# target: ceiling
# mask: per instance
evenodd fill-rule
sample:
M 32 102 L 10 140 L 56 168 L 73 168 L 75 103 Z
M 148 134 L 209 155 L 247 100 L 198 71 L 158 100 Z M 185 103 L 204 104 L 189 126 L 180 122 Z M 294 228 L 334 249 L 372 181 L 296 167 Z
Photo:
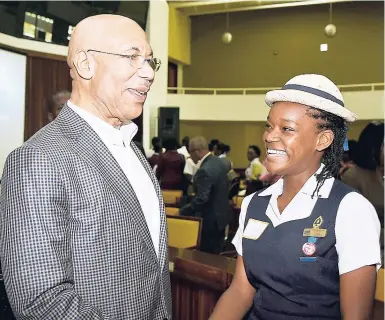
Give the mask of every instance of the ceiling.
M 212 14 L 230 12 L 245 11 L 277 8 L 319 4 L 342 2 L 348 2 L 353 0 L 285 0 L 278 1 L 262 0 L 256 0 L 252 1 L 248 0 L 208 0 L 204 1 L 168 1 L 176 8 L 188 16 Z

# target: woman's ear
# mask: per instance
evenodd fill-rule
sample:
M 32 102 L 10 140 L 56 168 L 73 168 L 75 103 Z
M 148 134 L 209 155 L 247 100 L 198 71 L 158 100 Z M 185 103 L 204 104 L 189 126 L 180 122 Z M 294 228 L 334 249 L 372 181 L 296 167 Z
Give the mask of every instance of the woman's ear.
M 334 139 L 334 134 L 332 130 L 324 130 L 319 133 L 316 149 L 316 150 L 320 152 L 323 151 L 329 147 L 332 143 Z

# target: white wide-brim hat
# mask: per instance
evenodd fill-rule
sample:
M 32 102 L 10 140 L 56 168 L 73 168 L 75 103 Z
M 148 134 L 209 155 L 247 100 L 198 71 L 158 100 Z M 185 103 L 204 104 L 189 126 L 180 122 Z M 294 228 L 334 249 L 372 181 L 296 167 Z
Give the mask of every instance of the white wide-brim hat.
M 356 120 L 356 115 L 345 107 L 342 95 L 338 88 L 331 80 L 324 76 L 315 74 L 302 74 L 291 79 L 280 89 L 267 92 L 265 99 L 266 104 L 271 107 L 276 102 L 280 102 L 280 101 L 297 103 L 305 105 L 331 113 L 344 119 L 348 122 L 352 122 Z

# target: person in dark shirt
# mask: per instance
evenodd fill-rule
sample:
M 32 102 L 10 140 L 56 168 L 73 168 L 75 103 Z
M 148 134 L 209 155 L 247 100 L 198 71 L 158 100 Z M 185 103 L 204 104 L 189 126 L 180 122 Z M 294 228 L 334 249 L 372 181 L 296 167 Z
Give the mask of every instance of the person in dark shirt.
M 163 146 L 166 151 L 160 154 L 158 162 L 158 167 L 156 171 L 156 175 L 160 182 L 161 189 L 178 190 L 183 190 L 183 171 L 185 164 L 185 157 L 177 152 L 178 143 L 177 143 L 176 139 L 168 139 L 164 141 Z
M 159 156 L 162 151 L 162 146 L 161 141 L 159 137 L 154 137 L 152 140 L 152 144 L 154 153 L 153 154 L 148 160 L 155 173 L 158 166 L 159 158 Z

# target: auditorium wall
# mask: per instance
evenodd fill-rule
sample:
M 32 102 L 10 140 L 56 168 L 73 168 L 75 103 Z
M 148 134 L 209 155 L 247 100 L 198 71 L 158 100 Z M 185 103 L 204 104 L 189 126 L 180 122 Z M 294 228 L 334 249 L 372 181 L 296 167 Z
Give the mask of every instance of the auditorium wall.
M 177 63 L 181 63 L 185 65 L 189 65 L 191 61 L 190 47 L 191 29 L 191 22 L 190 18 L 175 8 L 171 2 L 169 2 L 169 18 L 168 41 L 168 56 L 169 60 Z
M 384 82 L 384 3 L 380 1 L 353 1 L 333 4 L 332 22 L 337 26 L 337 35 L 333 38 L 327 38 L 324 33 L 324 26 L 329 23 L 329 5 L 315 5 L 229 13 L 230 26 L 229 30 L 233 35 L 233 42 L 228 45 L 221 43 L 221 35 L 225 31 L 226 14 L 195 16 L 191 18 L 191 65 L 184 68 L 184 87 L 233 88 L 274 87 L 283 85 L 289 78 L 301 73 L 322 73 L 341 85 L 363 83 Z M 327 43 L 330 49 L 326 52 L 320 52 L 321 43 Z
M 185 136 L 193 137 L 199 135 L 206 137 L 209 140 L 216 138 L 231 146 L 230 158 L 233 162 L 235 168 L 246 168 L 248 165 L 248 161 L 246 156 L 248 146 L 254 144 L 260 147 L 263 155 L 261 158 L 264 158 L 264 145 L 262 137 L 265 129 L 265 122 L 249 122 L 227 121 L 196 121 L 182 120 L 180 123 L 180 137 L 183 138 Z M 359 135 L 364 127 L 371 121 L 368 120 L 363 120 L 350 124 L 348 134 L 348 139 L 358 139 Z

